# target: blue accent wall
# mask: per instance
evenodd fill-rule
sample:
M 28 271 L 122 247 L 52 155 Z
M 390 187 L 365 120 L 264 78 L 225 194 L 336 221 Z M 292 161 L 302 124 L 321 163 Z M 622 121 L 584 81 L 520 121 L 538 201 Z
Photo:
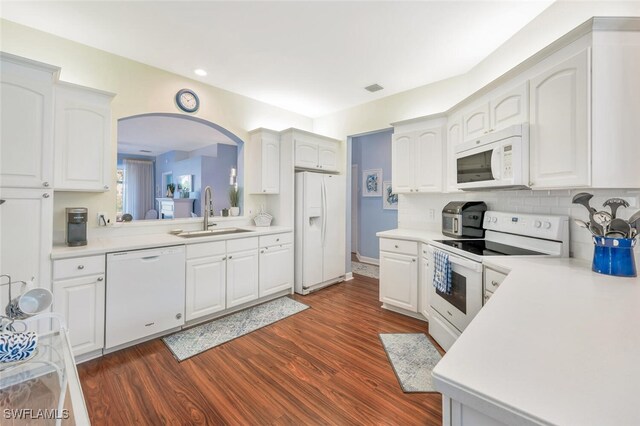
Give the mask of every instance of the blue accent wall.
M 361 256 L 379 259 L 379 242 L 376 232 L 398 228 L 397 210 L 384 210 L 382 197 L 362 197 L 362 174 L 365 169 L 383 169 L 382 181 L 391 181 L 391 144 L 393 131 L 392 129 L 352 138 L 352 152 L 351 165 L 358 165 L 358 251 Z

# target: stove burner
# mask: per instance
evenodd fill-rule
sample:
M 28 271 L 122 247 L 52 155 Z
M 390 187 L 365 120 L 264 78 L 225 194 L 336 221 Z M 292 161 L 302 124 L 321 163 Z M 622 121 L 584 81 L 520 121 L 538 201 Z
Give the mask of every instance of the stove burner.
M 435 242 L 441 243 L 476 255 L 485 256 L 505 256 L 516 255 L 520 256 L 525 255 L 546 255 L 543 253 L 537 252 L 517 247 L 480 239 L 476 239 L 474 240 L 436 240 Z

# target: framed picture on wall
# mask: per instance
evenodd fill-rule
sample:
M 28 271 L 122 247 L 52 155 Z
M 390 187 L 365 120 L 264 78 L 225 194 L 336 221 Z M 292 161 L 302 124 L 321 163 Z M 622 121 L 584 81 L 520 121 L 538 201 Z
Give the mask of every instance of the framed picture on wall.
M 362 194 L 363 197 L 377 197 L 382 196 L 382 169 L 371 169 L 363 171 Z
M 398 195 L 393 192 L 392 185 L 392 181 L 383 181 L 383 209 L 392 210 L 398 210 Z

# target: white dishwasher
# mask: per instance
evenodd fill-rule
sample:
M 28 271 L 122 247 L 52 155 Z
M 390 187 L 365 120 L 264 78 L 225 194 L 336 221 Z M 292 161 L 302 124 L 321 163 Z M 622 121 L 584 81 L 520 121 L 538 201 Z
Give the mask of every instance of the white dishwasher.
M 112 253 L 107 255 L 106 314 L 105 349 L 112 348 L 183 325 L 185 304 L 185 246 L 173 246 L 153 249 Z

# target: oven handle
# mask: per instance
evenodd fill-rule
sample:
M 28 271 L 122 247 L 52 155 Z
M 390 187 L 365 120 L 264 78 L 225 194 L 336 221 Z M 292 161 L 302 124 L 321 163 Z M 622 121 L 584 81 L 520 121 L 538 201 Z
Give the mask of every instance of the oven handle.
M 482 263 L 464 259 L 453 254 L 449 252 L 445 251 L 449 254 L 449 262 L 457 265 L 471 270 L 475 272 L 482 272 Z M 433 246 L 429 246 L 428 250 L 431 257 L 434 253 L 435 248 Z

